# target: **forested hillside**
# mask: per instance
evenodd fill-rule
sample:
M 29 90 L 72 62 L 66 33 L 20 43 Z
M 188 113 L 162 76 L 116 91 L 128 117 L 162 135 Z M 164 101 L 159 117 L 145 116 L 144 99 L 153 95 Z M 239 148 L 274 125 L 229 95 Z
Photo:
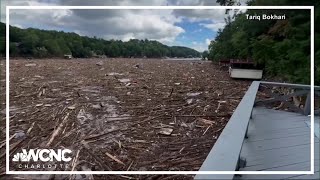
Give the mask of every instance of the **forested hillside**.
M 228 59 L 251 59 L 265 67 L 265 71 L 268 76 L 277 77 L 289 82 L 310 84 L 310 54 L 311 50 L 310 43 L 311 26 L 310 19 L 310 10 L 249 10 L 244 13 L 240 13 L 233 17 L 226 19 L 226 25 L 223 29 L 219 31 L 217 37 L 213 40 L 209 46 L 209 59 L 215 60 Z M 282 0 L 252 0 L 247 5 L 259 6 L 266 5 L 274 6 L 275 5 L 316 5 L 315 14 L 315 25 L 320 24 L 320 18 L 319 1 Z M 254 15 L 273 14 L 281 15 L 285 14 L 286 20 L 248 20 L 246 14 Z M 319 67 L 320 55 L 319 42 L 320 44 L 319 28 L 315 29 L 315 56 L 316 66 Z M 315 75 L 316 81 L 314 82 L 320 86 L 320 79 L 319 77 L 320 69 L 318 68 Z M 222 5 L 227 5 L 231 0 L 220 0 Z
M 92 38 L 79 35 L 75 33 L 69 33 L 54 31 L 42 30 L 30 28 L 26 29 L 21 29 L 16 27 L 10 26 L 10 56 L 17 56 L 42 58 L 47 57 L 61 57 L 65 54 L 72 54 L 73 57 L 85 58 L 86 57 L 91 57 L 95 55 L 105 55 L 108 57 L 146 57 L 150 58 L 173 57 L 199 57 L 202 55 L 197 51 L 191 48 L 176 46 L 167 46 L 156 41 L 148 40 L 143 40 L 133 39 L 127 42 L 125 42 L 118 40 L 105 40 L 97 37 Z M 3 57 L 5 53 L 5 24 L 1 23 L 0 26 L 0 53 Z

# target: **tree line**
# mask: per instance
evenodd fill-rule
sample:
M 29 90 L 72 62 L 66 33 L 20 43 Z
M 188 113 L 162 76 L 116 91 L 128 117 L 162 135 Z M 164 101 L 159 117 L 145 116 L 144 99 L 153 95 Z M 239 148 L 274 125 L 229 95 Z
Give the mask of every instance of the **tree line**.
M 145 40 L 132 39 L 126 42 L 119 40 L 106 40 L 101 38 L 93 37 L 81 36 L 75 33 L 69 33 L 61 31 L 43 30 L 33 28 L 23 29 L 14 26 L 10 26 L 10 56 L 15 57 L 33 57 L 37 58 L 56 57 L 62 57 L 65 55 L 71 55 L 77 58 L 87 58 L 95 56 L 120 57 L 130 58 L 131 57 L 140 58 L 144 57 L 151 58 L 176 57 L 182 57 L 186 58 L 193 57 L 201 57 L 201 53 L 191 48 L 179 46 L 167 46 L 157 41 L 145 39 Z M 5 53 L 5 23 L 0 23 L 0 53 L 3 57 Z
M 216 61 L 230 59 L 252 59 L 255 63 L 263 66 L 267 76 L 276 77 L 281 77 L 282 80 L 298 83 L 310 84 L 310 67 L 311 51 L 310 47 L 311 37 L 311 31 L 310 10 L 248 10 L 243 13 L 238 13 L 232 17 L 225 18 L 226 26 L 218 31 L 215 40 L 210 43 L 208 55 L 209 59 Z M 320 16 L 319 1 L 309 1 L 309 2 L 297 0 L 252 0 L 247 3 L 252 6 L 277 5 L 315 5 L 315 25 L 320 24 Z M 247 14 L 261 16 L 264 14 L 272 14 L 281 15 L 285 14 L 286 20 L 247 20 Z M 320 62 L 320 48 L 315 48 L 315 65 L 319 68 Z M 315 29 L 315 47 L 319 47 L 320 43 L 319 28 Z M 320 85 L 320 79 L 319 77 L 320 69 L 316 68 L 315 77 L 315 83 Z M 231 0 L 219 0 L 222 5 L 230 4 Z

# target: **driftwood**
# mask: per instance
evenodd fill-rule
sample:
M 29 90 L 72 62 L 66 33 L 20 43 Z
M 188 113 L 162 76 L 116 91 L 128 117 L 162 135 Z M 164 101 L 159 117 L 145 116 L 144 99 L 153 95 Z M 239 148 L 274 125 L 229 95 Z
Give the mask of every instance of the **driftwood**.
M 93 150 L 89 148 L 88 144 L 84 141 L 81 142 L 87 153 L 95 159 L 100 165 L 100 166 L 104 168 L 104 170 L 107 170 L 112 171 L 112 169 L 100 158 L 91 151 Z
M 201 115 L 175 115 L 175 117 L 227 117 L 232 115 L 230 114 L 226 113 L 228 114 L 215 114 Z
M 78 150 L 76 154 L 76 156 L 73 160 L 71 166 L 71 168 L 72 166 L 71 171 L 74 171 L 78 163 L 78 161 L 80 150 Z M 75 174 L 71 174 L 69 177 L 69 180 L 73 180 L 75 176 L 73 175 Z
M 68 119 L 69 115 L 69 113 L 67 113 L 67 114 L 62 121 L 56 130 L 54 130 L 54 132 L 52 134 L 50 139 L 46 145 L 47 147 L 51 145 L 51 144 L 54 140 L 55 138 L 59 133 L 64 125 Z
M 135 161 L 132 161 L 127 169 L 127 171 L 129 171 L 134 162 Z
M 31 134 L 30 133 L 34 126 L 35 122 L 33 122 L 30 128 L 27 130 L 27 134 Z
M 104 153 L 110 158 L 116 162 L 122 165 L 126 165 L 124 163 L 114 156 L 108 153 L 108 152 Z
M 20 140 L 17 142 L 10 144 L 9 152 L 10 151 L 11 152 L 10 155 L 14 152 L 14 150 L 19 144 L 23 142 L 23 138 L 22 140 Z M 5 152 L 0 155 L 0 159 L 1 159 L 5 156 L 6 152 Z
M 39 70 L 23 69 L 20 80 L 16 78 L 12 83 L 14 92 L 10 103 L 13 107 L 9 114 L 13 117 L 10 121 L 10 132 L 17 132 L 23 128 L 27 137 L 20 145 L 12 143 L 10 147 L 21 148 L 40 148 L 44 145 L 53 148 L 66 148 L 74 150 L 73 163 L 69 165 L 69 170 L 77 171 L 85 169 L 89 171 L 104 170 L 151 170 L 150 167 L 155 166 L 155 170 L 167 170 L 174 165 L 177 170 L 196 170 L 200 161 L 194 162 L 193 158 L 198 157 L 204 160 L 215 141 L 214 136 L 220 136 L 215 131 L 224 127 L 250 82 L 236 81 L 230 80 L 224 72 L 219 70 L 213 65 L 205 63 L 193 63 L 181 61 L 151 61 L 145 64 L 145 60 L 133 59 L 113 60 L 107 61 L 97 69 L 96 60 L 88 61 L 71 60 L 65 61 L 55 61 L 49 60 L 39 61 Z M 93 118 L 87 118 L 81 124 L 77 115 L 81 109 L 85 109 L 87 114 L 91 114 Z M 122 75 L 105 77 L 105 73 L 127 72 Z M 131 84 L 119 83 L 119 78 L 127 78 L 131 80 Z M 23 95 L 27 95 L 33 92 L 30 102 L 26 103 Z M 40 74 L 47 75 L 50 79 L 33 78 Z M 130 68 L 138 62 L 143 69 Z M 207 123 L 196 122 L 197 118 L 205 118 Z M 20 63 L 25 63 L 24 61 L 13 62 L 13 67 Z M 158 133 L 168 127 L 165 132 L 166 136 Z M 220 108 L 218 101 L 226 101 L 226 104 L 220 103 Z M 115 161 L 112 157 L 119 159 L 122 163 Z M 194 69 L 201 69 L 199 73 Z M 19 140 L 13 138 L 11 142 Z M 24 88 L 18 85 L 29 86 Z M 19 99 L 16 95 L 22 95 Z M 196 125 L 201 123 L 201 127 Z M 80 148 L 81 152 L 77 153 Z M 107 151 L 110 156 L 106 155 Z M 24 64 L 21 68 L 25 68 Z
M 3 144 L 0 145 L 0 149 L 6 145 L 6 140 L 5 140 L 1 142 Z M 9 139 L 9 141 L 13 139 L 15 137 L 16 133 L 12 135 Z

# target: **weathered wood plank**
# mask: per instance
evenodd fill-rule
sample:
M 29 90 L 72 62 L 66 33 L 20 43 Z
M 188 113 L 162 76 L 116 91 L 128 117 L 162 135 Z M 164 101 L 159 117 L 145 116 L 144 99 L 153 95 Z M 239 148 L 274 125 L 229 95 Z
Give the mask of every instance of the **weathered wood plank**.
M 247 160 L 247 166 L 240 170 L 246 170 L 244 171 L 252 170 L 257 171 L 264 170 L 268 170 L 272 168 L 280 167 L 283 167 L 287 165 L 299 163 L 308 162 L 309 164 L 309 170 L 312 168 L 310 167 L 311 159 L 310 150 L 308 151 L 300 152 L 303 153 L 309 153 L 309 155 L 307 154 L 290 154 L 285 156 L 281 156 L 276 158 L 264 157 L 260 159 L 254 160 Z M 315 157 L 314 159 L 316 164 L 318 163 L 319 159 L 319 157 Z M 319 150 L 316 151 L 319 152 Z M 280 171 L 281 168 L 279 168 Z M 302 169 L 298 170 L 301 171 L 301 170 Z
M 249 122 L 248 133 L 249 138 L 245 140 L 242 149 L 241 156 L 247 159 L 247 163 L 246 167 L 239 169 L 242 171 L 309 171 L 311 167 L 310 166 L 311 154 L 310 135 L 311 131 L 308 122 L 310 122 L 310 117 L 282 111 L 279 111 L 257 107 L 253 108 L 253 120 Z M 296 177 L 313 177 L 315 176 L 299 175 L 243 175 L 240 177 L 236 177 L 236 179 L 284 179 Z M 315 137 L 314 153 L 315 167 L 319 169 L 319 138 Z M 305 127 L 302 123 L 306 124 Z
M 319 180 L 320 178 L 319 166 L 314 169 L 317 169 L 314 174 L 310 175 L 298 175 L 287 178 L 289 179 L 296 179 L 303 180 L 301 179 L 315 180 Z
M 304 129 L 300 131 L 286 132 L 280 132 L 267 134 L 263 135 L 259 134 L 250 134 L 250 139 L 245 140 L 248 142 L 254 142 L 258 141 L 271 140 L 280 139 L 284 140 L 289 137 L 294 137 L 308 135 L 310 136 L 310 130 L 305 130 L 305 128 L 302 128 Z
M 232 171 L 236 170 L 238 161 L 242 146 L 245 136 L 252 110 L 256 95 L 259 87 L 259 81 L 254 81 L 251 85 L 241 101 L 230 119 L 228 123 L 222 132 L 219 137 L 200 169 L 200 171 Z M 234 175 L 230 174 L 228 175 L 196 175 L 194 179 L 232 179 Z
M 305 125 L 304 121 L 310 120 L 310 117 L 306 116 L 300 115 L 296 113 L 280 111 L 258 107 L 253 108 L 253 118 L 250 122 L 248 130 L 248 137 L 247 141 L 254 141 L 258 139 L 272 139 L 272 138 L 276 139 L 277 135 L 281 135 L 278 137 L 285 137 L 286 135 L 290 136 L 292 133 L 295 134 L 302 132 L 307 132 L 305 131 L 311 132 L 309 128 Z
M 241 177 L 237 177 L 234 179 L 278 179 L 276 180 L 282 179 L 286 179 L 293 178 L 300 179 L 296 177 L 303 177 L 308 175 L 286 174 L 278 174 L 268 175 L 258 174 L 256 175 L 241 175 Z M 298 169 L 298 168 L 305 171 L 309 171 L 310 169 L 310 162 L 304 162 L 306 163 L 302 163 L 294 164 L 290 165 L 283 168 L 284 170 L 280 169 L 276 169 L 276 168 L 270 170 L 275 171 L 292 171 L 289 169 Z M 316 165 L 315 163 L 315 169 L 319 169 L 319 160 Z M 314 177 L 315 176 L 309 175 L 310 177 Z
M 250 149 L 244 147 L 246 146 L 244 145 L 242 153 L 241 151 L 241 156 L 245 157 L 247 160 L 248 161 L 261 158 L 262 157 L 272 157 L 276 158 L 280 156 L 283 156 L 289 154 L 293 155 L 296 153 L 298 153 L 308 151 L 306 152 L 311 152 L 310 148 L 311 148 L 310 142 L 300 145 L 291 147 L 287 147 L 283 148 L 275 149 L 268 150 L 256 152 L 250 151 Z M 316 145 L 314 146 L 319 146 L 319 142 L 318 142 L 314 144 Z
M 270 122 L 259 122 L 259 123 L 251 121 L 250 123 L 251 131 L 248 132 L 248 135 L 252 134 L 263 135 L 271 133 L 282 132 L 288 129 L 292 129 L 305 128 L 307 127 L 304 121 L 297 122 L 293 122 L 287 123 L 288 124 L 287 127 L 285 123 L 282 122 L 278 123 L 274 122 L 276 121 Z M 264 128 L 258 128 L 262 126 L 264 126 Z M 252 123 L 252 126 L 251 124 Z
M 308 152 L 310 155 L 310 149 L 311 151 L 310 144 L 308 147 L 300 148 L 302 147 L 298 148 L 290 149 L 290 151 L 273 151 L 273 153 L 268 153 L 262 156 L 251 157 L 247 157 L 247 167 L 264 164 L 282 161 L 289 159 L 300 159 L 300 161 L 304 159 L 310 160 L 312 156 L 308 156 Z M 315 154 L 319 154 L 319 148 L 316 148 L 315 150 Z
M 253 112 L 253 116 L 254 115 L 258 116 L 259 119 L 260 115 L 270 115 L 279 120 L 283 120 L 283 118 L 296 117 L 302 117 L 306 118 L 307 117 L 301 114 L 298 114 L 295 112 L 279 111 L 281 110 L 268 109 L 264 107 L 255 107 Z M 272 113 L 277 113 L 277 116 L 272 115 Z M 262 117 L 261 117 L 261 118 L 265 119 Z
M 247 171 L 270 171 L 271 169 L 282 170 L 287 166 L 294 164 L 305 163 L 307 163 L 308 164 L 307 169 L 290 169 L 290 171 L 295 171 L 293 170 L 300 171 L 307 171 L 311 169 L 311 165 L 310 167 L 311 162 L 310 155 L 308 156 L 305 154 L 304 156 L 299 154 L 299 155 L 288 157 L 284 157 L 276 159 L 270 160 L 270 157 L 264 159 L 265 161 L 256 162 L 260 164 L 249 165 L 242 169 L 240 170 Z M 314 160 L 317 161 L 317 160 L 318 159 Z
M 278 149 L 288 147 L 292 147 L 305 144 L 308 143 L 310 144 L 310 135 L 303 135 L 305 136 L 297 137 L 290 137 L 283 139 L 276 139 L 261 141 L 249 142 L 245 141 L 246 145 L 243 146 L 244 150 L 244 152 L 247 148 L 249 152 L 256 153 L 259 151 L 264 151 L 274 149 Z

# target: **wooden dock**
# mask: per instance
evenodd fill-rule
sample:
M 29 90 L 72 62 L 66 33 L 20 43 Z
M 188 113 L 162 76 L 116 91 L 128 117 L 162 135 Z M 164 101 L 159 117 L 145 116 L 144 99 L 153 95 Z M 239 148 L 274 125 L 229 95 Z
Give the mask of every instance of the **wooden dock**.
M 294 84 L 275 83 L 254 81 L 241 101 L 204 162 L 199 171 L 234 171 L 238 173 L 232 174 L 197 174 L 194 179 L 296 179 L 319 179 L 319 115 L 319 109 L 315 109 L 314 134 L 311 134 L 311 105 L 310 86 Z M 311 136 L 314 137 L 314 174 L 305 174 L 311 171 Z M 297 107 L 294 103 L 293 98 L 301 97 L 306 100 L 301 107 Z M 271 98 L 261 99 L 256 98 L 259 91 L 270 93 Z M 285 171 L 289 174 L 270 174 L 262 173 L 270 171 L 274 172 L 281 171 Z M 246 171 L 263 171 L 261 174 L 242 174 Z M 317 98 L 320 94 L 320 87 L 315 87 L 314 93 Z M 304 173 L 298 174 L 290 174 L 290 171 L 299 171 Z M 275 108 L 270 107 L 278 102 L 282 105 Z M 284 90 L 289 93 L 276 92 L 277 88 L 280 91 Z
M 311 118 L 310 117 L 295 113 L 274 110 L 261 107 L 253 108 L 253 115 L 248 128 L 248 138 L 244 140 L 240 156 L 246 159 L 246 165 L 244 168 L 240 168 L 240 171 L 311 171 L 311 130 L 308 124 Z M 319 138 L 314 135 L 315 149 L 315 171 L 318 172 L 311 176 L 307 175 L 286 174 L 282 175 L 247 175 L 235 176 L 236 179 L 286 179 L 304 177 L 310 179 L 319 179 Z M 315 123 L 319 123 L 319 119 L 317 117 Z

